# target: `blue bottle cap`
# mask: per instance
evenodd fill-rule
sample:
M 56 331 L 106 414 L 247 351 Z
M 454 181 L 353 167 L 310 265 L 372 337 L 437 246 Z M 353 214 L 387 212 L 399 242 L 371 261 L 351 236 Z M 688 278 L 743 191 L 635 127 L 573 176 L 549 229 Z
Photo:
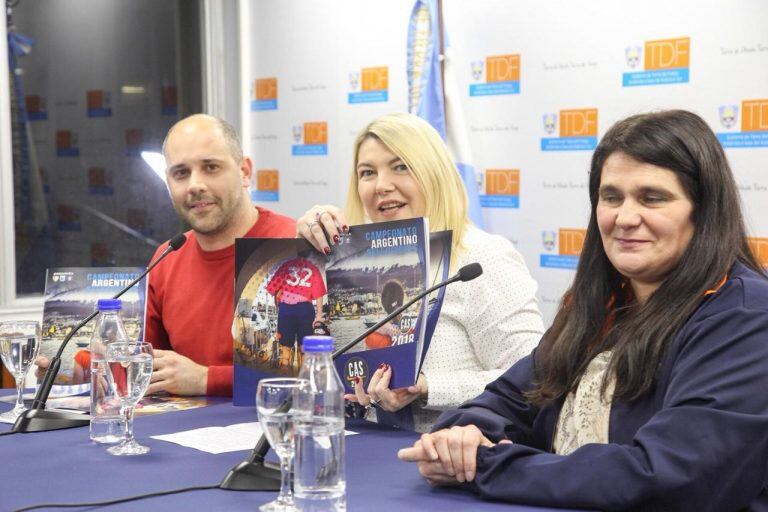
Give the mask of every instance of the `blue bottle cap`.
M 119 299 L 99 299 L 97 304 L 99 311 L 121 310 L 122 306 L 122 301 Z
M 333 349 L 333 337 L 329 336 L 323 336 L 314 335 L 310 336 L 303 337 L 302 348 L 303 352 L 331 352 Z

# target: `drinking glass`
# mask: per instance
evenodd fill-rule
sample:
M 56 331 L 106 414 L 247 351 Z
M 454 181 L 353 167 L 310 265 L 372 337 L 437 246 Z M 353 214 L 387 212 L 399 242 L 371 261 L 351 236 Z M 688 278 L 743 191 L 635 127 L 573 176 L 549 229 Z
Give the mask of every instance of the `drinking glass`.
M 281 487 L 280 492 L 276 500 L 261 506 L 259 510 L 263 512 L 293 512 L 298 510 L 295 506 L 291 489 L 291 472 L 295 446 L 294 441 L 294 422 L 297 416 L 307 412 L 306 402 L 311 398 L 311 389 L 306 379 L 286 378 L 260 379 L 256 394 L 256 402 L 260 423 L 269 443 L 280 459 L 281 473 Z
M 17 400 L 14 409 L 1 415 L 4 420 L 14 421 L 25 409 L 23 402 L 23 389 L 24 379 L 29 367 L 36 357 L 39 349 L 39 342 L 41 333 L 39 323 L 34 321 L 12 321 L 8 322 L 0 322 L 0 353 L 4 365 L 14 377 L 17 389 Z
M 120 400 L 121 412 L 125 422 L 125 437 L 120 444 L 111 447 L 106 451 L 113 455 L 138 455 L 148 453 L 151 449 L 136 442 L 133 433 L 133 421 L 135 404 L 144 396 L 150 382 L 153 368 L 153 353 L 151 344 L 147 342 L 137 341 L 120 342 L 107 343 L 106 350 L 106 356 L 107 370 L 106 375 L 108 384 Z

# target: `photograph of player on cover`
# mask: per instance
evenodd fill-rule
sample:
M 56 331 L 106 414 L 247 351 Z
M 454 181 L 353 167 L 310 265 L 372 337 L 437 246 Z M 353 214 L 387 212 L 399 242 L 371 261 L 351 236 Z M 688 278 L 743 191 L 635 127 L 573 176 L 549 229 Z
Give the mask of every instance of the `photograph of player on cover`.
M 364 342 L 367 349 L 385 348 L 391 346 L 393 338 L 401 333 L 400 324 L 401 314 L 391 320 L 366 337 Z M 398 280 L 390 280 L 385 283 L 381 290 L 380 301 L 386 314 L 390 313 L 402 305 L 404 301 L 405 293 L 403 286 Z M 366 328 L 375 324 L 370 317 L 364 321 Z
M 301 342 L 304 336 L 312 335 L 314 321 L 323 321 L 322 298 L 326 293 L 326 287 L 320 271 L 315 264 L 305 257 L 298 257 L 282 263 L 267 284 L 266 291 L 273 296 L 278 309 L 277 334 L 280 347 L 279 362 L 280 367 L 288 367 L 291 363 L 292 353 L 298 354 L 297 363 L 300 368 L 302 359 Z
M 422 267 L 416 254 L 412 252 L 400 252 L 392 253 L 383 252 L 359 253 L 329 262 L 326 271 L 329 281 L 333 283 L 328 293 L 331 332 L 334 336 L 336 348 L 357 337 L 422 290 Z M 364 341 L 348 352 L 384 348 L 413 342 L 416 325 L 421 305 L 417 303 L 366 337 Z
M 242 289 L 237 301 L 237 309 L 234 322 L 235 352 L 235 364 L 273 373 L 296 374 L 302 363 L 301 341 L 304 337 L 324 328 L 328 321 L 323 311 L 326 286 L 320 256 L 313 250 L 294 252 L 289 251 L 265 256 L 263 251 L 254 251 L 245 265 L 256 270 Z

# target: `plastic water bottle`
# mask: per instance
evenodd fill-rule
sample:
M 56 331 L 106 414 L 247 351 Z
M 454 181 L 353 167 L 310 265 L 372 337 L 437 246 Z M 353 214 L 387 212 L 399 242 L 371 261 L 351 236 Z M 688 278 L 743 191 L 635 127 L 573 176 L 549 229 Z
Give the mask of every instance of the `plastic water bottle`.
M 125 423 L 120 413 L 120 400 L 109 387 L 106 372 L 106 346 L 110 343 L 118 341 L 128 341 L 128 337 L 120 315 L 122 307 L 121 299 L 99 299 L 98 304 L 99 313 L 94 331 L 90 341 L 90 382 L 91 386 L 90 405 L 90 440 L 101 443 L 113 443 L 122 441 L 125 436 Z
M 296 447 L 296 454 L 294 484 L 294 495 L 297 506 L 304 511 L 346 511 L 345 484 L 345 453 L 343 385 L 332 360 L 333 338 L 328 336 L 308 336 L 303 339 L 304 361 L 298 377 L 309 380 L 314 396 L 314 407 L 311 414 L 297 416 L 295 425 Z

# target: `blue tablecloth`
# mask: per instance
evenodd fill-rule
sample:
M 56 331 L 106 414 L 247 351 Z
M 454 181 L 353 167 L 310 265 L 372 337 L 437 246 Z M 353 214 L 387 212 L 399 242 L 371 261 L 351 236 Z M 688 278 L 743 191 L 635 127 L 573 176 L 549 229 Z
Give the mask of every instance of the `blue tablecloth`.
M 257 420 L 255 408 L 233 407 L 229 401 L 213 400 L 213 404 L 206 407 L 136 418 L 135 435 L 140 442 L 151 447 L 149 455 L 132 457 L 117 457 L 107 454 L 104 447 L 89 442 L 87 427 L 39 433 L 0 436 L 0 510 L 5 511 L 40 503 L 99 501 L 185 487 L 218 484 L 230 468 L 246 458 L 248 452 L 244 451 L 215 455 L 153 439 L 148 436 L 208 426 L 223 426 Z M 550 509 L 485 502 L 472 493 L 457 489 L 430 488 L 420 476 L 415 465 L 397 461 L 396 453 L 399 448 L 411 445 L 419 436 L 414 432 L 394 430 L 365 422 L 347 424 L 348 428 L 361 434 L 347 437 L 347 498 L 349 511 L 473 510 L 538 511 Z M 243 492 L 214 489 L 152 498 L 111 506 L 108 510 L 199 510 L 209 512 L 220 510 L 256 510 L 258 505 L 274 499 L 275 492 Z M 9 431 L 10 425 L 0 424 L 0 431 Z M 0 404 L 0 412 L 9 409 L 9 404 Z

